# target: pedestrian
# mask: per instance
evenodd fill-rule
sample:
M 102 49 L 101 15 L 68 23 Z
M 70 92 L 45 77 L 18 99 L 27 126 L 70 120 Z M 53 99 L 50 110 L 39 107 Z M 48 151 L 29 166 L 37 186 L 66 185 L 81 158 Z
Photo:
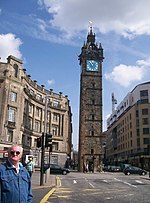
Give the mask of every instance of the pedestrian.
M 26 168 L 30 176 L 31 177 L 34 170 L 34 165 L 32 159 L 33 158 L 29 158 L 29 160 L 26 165 Z
M 19 164 L 20 161 L 23 153 L 23 149 L 21 146 L 17 145 L 12 145 L 9 150 L 8 153 L 8 159 L 4 164 L 0 166 L 0 203 L 32 203 L 32 198 L 33 198 L 32 194 L 32 190 L 31 181 L 30 177 L 25 168 Z

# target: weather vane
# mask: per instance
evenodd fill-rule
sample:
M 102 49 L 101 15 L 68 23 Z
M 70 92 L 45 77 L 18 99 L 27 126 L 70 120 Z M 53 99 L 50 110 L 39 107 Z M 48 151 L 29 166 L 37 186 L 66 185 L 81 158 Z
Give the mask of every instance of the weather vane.
M 93 22 L 91 21 L 89 21 L 89 27 L 92 28 Z

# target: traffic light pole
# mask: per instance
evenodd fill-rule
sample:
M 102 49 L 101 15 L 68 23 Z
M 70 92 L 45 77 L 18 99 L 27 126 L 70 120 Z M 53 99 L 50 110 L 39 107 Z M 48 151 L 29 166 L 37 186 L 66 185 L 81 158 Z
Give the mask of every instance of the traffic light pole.
M 45 140 L 46 134 L 47 120 L 47 112 L 48 100 L 47 102 L 48 98 L 48 95 L 46 95 L 45 98 L 45 104 L 44 119 L 44 133 L 42 133 L 42 145 L 41 150 L 42 148 L 41 157 L 41 163 L 40 178 L 40 186 L 44 185 L 44 164 L 45 150 Z
M 44 156 L 45 152 L 44 139 L 44 133 L 42 133 L 42 142 L 41 151 L 42 149 L 41 156 L 41 163 L 40 176 L 40 185 L 41 187 L 44 183 Z

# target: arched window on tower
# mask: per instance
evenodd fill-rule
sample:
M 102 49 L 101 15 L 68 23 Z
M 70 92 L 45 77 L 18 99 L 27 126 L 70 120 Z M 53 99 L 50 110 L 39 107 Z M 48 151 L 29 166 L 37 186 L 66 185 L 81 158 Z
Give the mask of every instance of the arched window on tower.
M 14 66 L 14 77 L 16 77 L 17 79 L 18 75 L 18 65 L 16 64 L 14 64 L 13 68 Z
M 94 136 L 94 130 L 92 130 L 94 129 L 90 130 L 90 136 Z

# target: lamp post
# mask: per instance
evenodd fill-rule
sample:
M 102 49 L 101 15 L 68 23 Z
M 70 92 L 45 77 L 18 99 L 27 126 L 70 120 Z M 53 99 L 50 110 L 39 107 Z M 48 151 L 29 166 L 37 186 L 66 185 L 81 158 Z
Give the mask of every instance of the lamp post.
M 45 144 L 46 134 L 47 128 L 46 130 L 47 124 L 47 113 L 48 101 L 47 101 L 49 96 L 47 94 L 45 97 L 45 104 L 44 119 L 44 132 L 42 134 L 42 145 L 41 150 L 42 148 L 41 157 L 41 163 L 40 178 L 40 186 L 42 186 L 44 181 L 44 163 L 45 149 Z

